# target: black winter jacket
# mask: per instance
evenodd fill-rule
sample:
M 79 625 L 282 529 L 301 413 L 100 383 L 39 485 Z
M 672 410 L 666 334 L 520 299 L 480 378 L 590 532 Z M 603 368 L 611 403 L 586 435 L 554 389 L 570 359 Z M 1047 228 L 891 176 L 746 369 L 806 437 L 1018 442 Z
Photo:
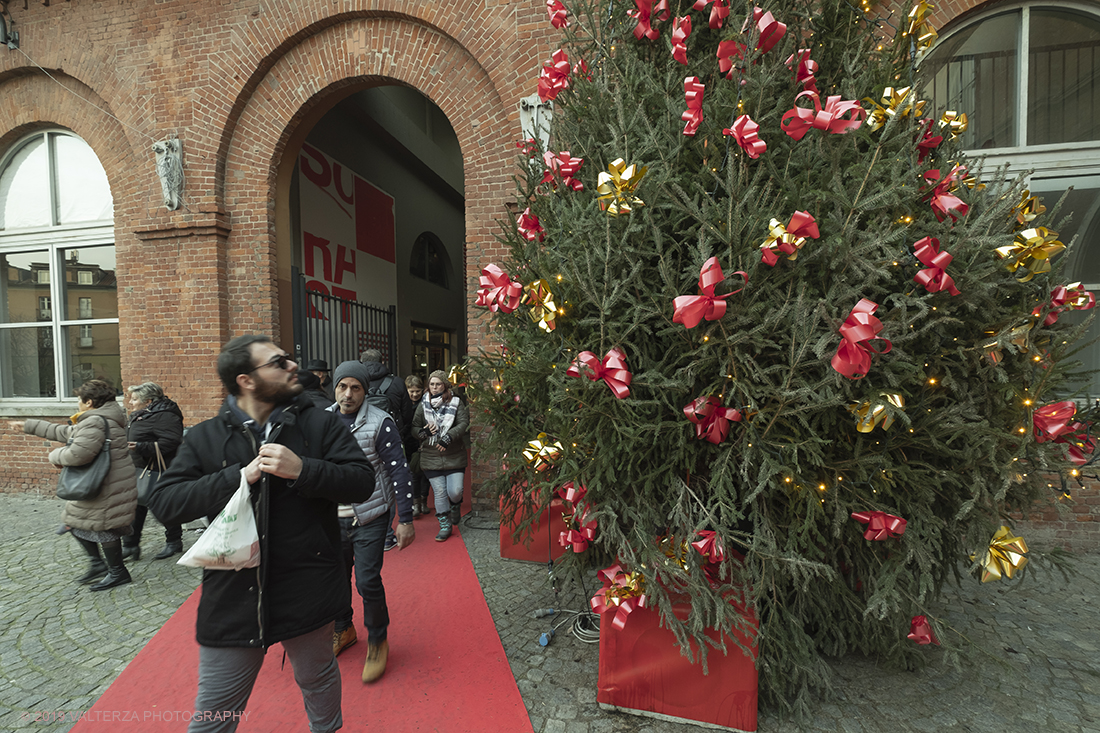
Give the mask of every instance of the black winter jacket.
M 131 414 L 127 432 L 127 441 L 136 443 L 135 448 L 131 450 L 131 456 L 136 468 L 140 471 L 148 467 L 157 470 L 156 452 L 154 443 L 158 443 L 166 465 L 170 465 L 175 456 L 183 437 L 183 415 L 177 404 L 172 400 L 166 397 Z
M 315 408 L 309 400 L 300 396 L 281 413 L 273 417 L 268 442 L 283 444 L 303 460 L 301 475 L 292 481 L 265 474 L 250 489 L 262 548 L 260 566 L 237 571 L 205 570 L 197 621 L 197 639 L 200 644 L 215 647 L 263 647 L 316 630 L 332 621 L 351 604 L 350 587 L 343 565 L 336 504 L 364 502 L 375 488 L 374 471 L 346 425 L 334 414 Z M 148 500 L 149 509 L 164 523 L 184 523 L 205 516 L 213 518 L 221 511 L 240 484 L 241 469 L 257 456 L 261 440 L 238 418 L 227 399 L 217 416 L 197 425 L 188 432 L 171 467 L 165 472 Z

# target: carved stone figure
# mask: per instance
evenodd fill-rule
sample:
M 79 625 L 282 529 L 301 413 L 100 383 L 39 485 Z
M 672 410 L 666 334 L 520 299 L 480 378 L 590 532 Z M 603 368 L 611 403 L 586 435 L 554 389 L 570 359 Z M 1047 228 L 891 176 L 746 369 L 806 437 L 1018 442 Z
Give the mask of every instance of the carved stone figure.
M 164 204 L 168 210 L 176 210 L 180 208 L 182 201 L 184 179 L 181 142 L 173 135 L 154 144 L 153 149 L 156 159 L 156 169 L 161 182 Z

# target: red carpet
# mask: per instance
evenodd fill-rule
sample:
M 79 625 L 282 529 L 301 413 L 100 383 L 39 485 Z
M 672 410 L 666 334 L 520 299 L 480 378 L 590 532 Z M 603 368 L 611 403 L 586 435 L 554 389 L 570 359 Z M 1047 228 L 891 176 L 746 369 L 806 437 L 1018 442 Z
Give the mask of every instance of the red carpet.
M 383 574 L 391 620 L 389 629 L 390 655 L 384 678 L 368 686 L 359 680 L 367 651 L 361 602 L 356 591 L 352 591 L 359 642 L 338 657 L 343 677 L 343 731 L 412 731 L 498 731 L 510 733 L 533 730 L 460 534 L 441 544 L 433 540 L 439 526 L 434 519 L 416 520 L 417 538 L 409 548 L 386 552 Z M 72 731 L 79 733 L 107 733 L 124 729 L 151 733 L 185 731 L 196 691 L 198 648 L 194 638 L 195 616 L 200 590 L 196 591 L 141 651 Z M 281 670 L 282 646 L 270 648 L 239 730 L 271 733 L 308 731 L 302 700 L 288 663 Z

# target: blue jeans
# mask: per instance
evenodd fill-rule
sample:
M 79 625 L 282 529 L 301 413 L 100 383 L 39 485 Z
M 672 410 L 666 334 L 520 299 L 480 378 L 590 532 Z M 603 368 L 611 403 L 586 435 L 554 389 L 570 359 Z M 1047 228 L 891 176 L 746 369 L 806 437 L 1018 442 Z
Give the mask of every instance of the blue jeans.
M 364 620 L 370 643 L 377 644 L 386 639 L 389 620 L 384 587 L 381 576 L 384 553 L 383 545 L 390 520 L 388 512 L 362 526 L 353 524 L 354 518 L 340 518 L 341 540 L 345 564 L 350 582 L 353 567 L 356 587 L 362 599 Z M 345 612 L 338 616 L 335 622 L 335 631 L 339 632 L 353 626 L 353 609 L 350 603 Z
M 463 492 L 464 468 L 456 471 L 442 475 L 428 478 L 434 494 L 434 504 L 437 515 L 447 513 L 451 507 L 452 503 L 460 502 Z

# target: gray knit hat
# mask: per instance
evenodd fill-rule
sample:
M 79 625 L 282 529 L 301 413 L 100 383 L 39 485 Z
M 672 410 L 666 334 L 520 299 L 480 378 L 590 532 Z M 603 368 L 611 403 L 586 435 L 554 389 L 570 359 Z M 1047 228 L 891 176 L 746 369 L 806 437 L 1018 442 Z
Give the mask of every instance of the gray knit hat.
M 339 384 L 342 379 L 346 377 L 352 377 L 360 382 L 364 390 L 370 389 L 370 379 L 369 372 L 365 365 L 356 360 L 354 361 L 345 361 L 339 364 L 334 371 L 333 382 L 334 386 Z

